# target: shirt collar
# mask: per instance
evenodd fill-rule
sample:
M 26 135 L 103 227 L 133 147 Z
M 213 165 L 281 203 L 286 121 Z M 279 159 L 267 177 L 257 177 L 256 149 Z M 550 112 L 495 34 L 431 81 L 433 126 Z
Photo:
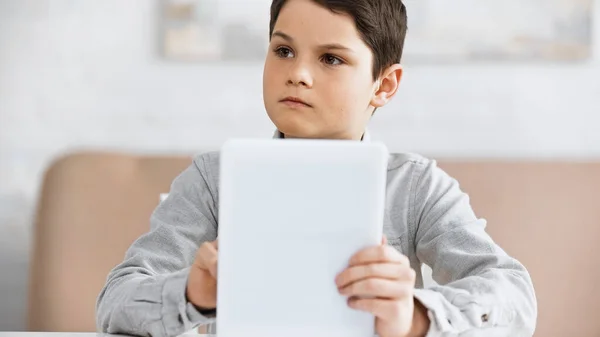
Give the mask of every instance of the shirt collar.
M 372 141 L 371 140 L 371 137 L 369 132 L 367 128 L 364 133 L 361 141 L 368 142 Z M 273 138 L 276 139 L 280 139 L 284 138 L 283 134 L 278 130 L 277 129 L 274 133 Z

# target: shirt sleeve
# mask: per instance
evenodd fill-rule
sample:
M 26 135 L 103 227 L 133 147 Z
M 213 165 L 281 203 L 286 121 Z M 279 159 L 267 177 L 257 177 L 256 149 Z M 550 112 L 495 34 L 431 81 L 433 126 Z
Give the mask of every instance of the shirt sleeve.
M 409 220 L 416 229 L 416 251 L 418 259 L 432 268 L 433 278 L 438 285 L 424 289 L 415 289 L 415 296 L 428 310 L 428 314 L 431 321 L 430 330 L 427 336 L 438 336 L 448 334 L 461 334 L 476 330 L 500 331 L 504 335 L 519 336 L 523 335 L 532 336 L 535 329 L 537 314 L 537 304 L 531 278 L 524 266 L 501 249 L 485 231 L 486 221 L 476 217 L 470 205 L 469 197 L 460 190 L 457 182 L 436 166 L 434 161 L 420 167 L 413 190 Z
M 161 203 L 153 213 L 150 220 L 150 231 L 137 239 L 127 251 L 123 262 L 114 268 L 108 276 L 106 283 L 97 300 L 96 311 L 96 318 L 98 330 L 105 333 L 145 336 L 176 336 L 191 330 L 197 326 L 214 322 L 215 317 L 201 314 L 186 298 L 186 288 L 190 268 L 198 248 L 203 242 L 216 240 L 217 228 L 216 202 L 209 186 L 203 157 L 200 156 L 182 173 L 173 182 L 168 198 Z

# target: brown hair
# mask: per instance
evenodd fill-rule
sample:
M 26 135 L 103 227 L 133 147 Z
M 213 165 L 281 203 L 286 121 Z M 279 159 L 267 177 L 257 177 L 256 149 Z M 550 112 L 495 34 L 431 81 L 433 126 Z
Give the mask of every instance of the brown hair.
M 353 19 L 361 37 L 371 50 L 374 56 L 373 67 L 373 78 L 377 79 L 383 70 L 392 65 L 400 62 L 402 55 L 407 28 L 407 12 L 402 0 L 311 0 L 335 13 L 350 15 Z M 271 36 L 280 12 L 287 0 L 273 0 L 271 5 L 269 39 Z

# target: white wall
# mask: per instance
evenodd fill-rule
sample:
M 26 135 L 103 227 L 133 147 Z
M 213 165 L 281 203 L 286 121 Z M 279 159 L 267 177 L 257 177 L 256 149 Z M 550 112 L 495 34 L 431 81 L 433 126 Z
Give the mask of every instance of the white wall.
M 120 149 L 144 152 L 193 152 L 217 148 L 227 138 L 237 136 L 268 137 L 273 131 L 261 104 L 261 64 L 178 64 L 162 60 L 159 55 L 158 0 L 113 0 L 91 1 L 47 0 L 0 0 L 0 271 L 0 330 L 18 330 L 24 326 L 27 266 L 30 235 L 30 220 L 41 174 L 51 158 L 65 151 L 84 148 Z M 400 95 L 391 106 L 378 113 L 372 126 L 375 138 L 384 139 L 392 150 L 420 152 L 432 156 L 489 157 L 522 157 L 586 159 L 600 158 L 600 27 L 597 23 L 594 59 L 584 64 L 511 64 L 420 66 L 408 67 Z M 596 0 L 596 16 L 600 21 L 600 0 Z

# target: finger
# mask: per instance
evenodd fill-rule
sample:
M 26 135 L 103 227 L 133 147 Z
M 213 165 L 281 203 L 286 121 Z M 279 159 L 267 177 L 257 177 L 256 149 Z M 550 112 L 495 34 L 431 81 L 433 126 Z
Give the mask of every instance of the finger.
M 388 241 L 386 236 L 384 235 L 383 234 L 382 241 L 382 245 L 387 245 Z
M 395 263 L 407 265 L 410 265 L 408 258 L 397 251 L 394 247 L 386 245 L 381 245 L 379 246 L 371 247 L 364 249 L 360 251 L 351 258 L 349 264 L 351 266 L 367 264 L 374 263 Z
M 368 312 L 381 319 L 386 320 L 390 320 L 400 316 L 403 309 L 402 304 L 403 303 L 396 300 L 384 299 L 372 299 L 350 298 L 348 301 L 349 308 L 350 307 L 357 310 Z
M 209 266 L 209 270 L 211 274 L 215 279 L 217 278 L 218 262 L 218 239 L 214 240 L 216 241 L 211 242 L 211 244 L 214 248 L 214 251 L 215 257 L 213 261 Z
M 208 267 L 208 269 L 210 273 L 213 278 L 217 279 L 217 272 L 218 262 L 216 258 Z
M 362 265 L 350 267 L 346 269 L 336 277 L 336 283 L 339 289 L 357 281 L 369 278 L 379 278 L 393 280 L 397 280 L 404 276 L 408 278 L 410 269 L 408 266 L 395 263 L 376 263 L 372 264 Z
M 414 286 L 409 282 L 394 281 L 390 280 L 371 278 L 372 279 L 363 280 L 353 283 L 341 289 L 340 290 L 340 294 L 350 297 L 356 296 L 361 297 L 373 297 L 391 299 L 402 299 L 410 295 L 411 297 Z
M 209 271 L 213 277 L 216 277 L 216 268 L 218 256 L 217 250 L 212 243 L 208 242 L 204 242 L 201 246 L 198 252 L 198 258 L 197 256 L 198 263 L 200 267 Z

